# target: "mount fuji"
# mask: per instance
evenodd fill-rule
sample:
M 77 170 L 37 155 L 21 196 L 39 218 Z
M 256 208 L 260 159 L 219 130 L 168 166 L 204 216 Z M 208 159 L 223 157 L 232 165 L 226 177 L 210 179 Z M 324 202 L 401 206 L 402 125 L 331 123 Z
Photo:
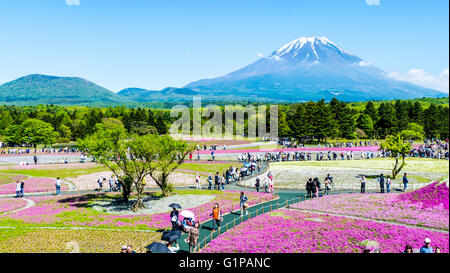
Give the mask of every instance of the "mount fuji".
M 442 96 L 442 92 L 415 85 L 410 83 L 389 78 L 385 72 L 340 47 L 324 37 L 309 37 L 294 40 L 275 51 L 268 57 L 264 57 L 245 67 L 221 77 L 196 81 L 184 86 L 203 95 L 218 97 L 230 97 L 261 100 L 294 102 L 301 101 L 337 98 L 344 101 L 388 100 L 395 99 L 407 99 Z

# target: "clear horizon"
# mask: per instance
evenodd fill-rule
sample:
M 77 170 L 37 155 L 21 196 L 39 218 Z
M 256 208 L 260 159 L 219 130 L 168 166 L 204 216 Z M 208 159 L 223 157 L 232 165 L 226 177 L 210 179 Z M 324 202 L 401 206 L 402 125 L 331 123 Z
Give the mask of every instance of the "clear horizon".
M 448 1 L 424 1 L 354 0 L 342 2 L 328 0 L 312 1 L 289 1 L 249 0 L 244 2 L 236 0 L 211 2 L 206 0 L 190 1 L 173 0 L 169 3 L 161 1 L 75 0 L 15 0 L 0 2 L 0 28 L 3 34 L 0 39 L 0 84 L 31 74 L 38 74 L 84 78 L 115 92 L 132 87 L 154 90 L 159 90 L 168 87 L 182 87 L 190 82 L 224 75 L 247 65 L 300 37 L 324 36 L 344 49 L 391 74 L 395 78 L 448 93 L 449 28 Z

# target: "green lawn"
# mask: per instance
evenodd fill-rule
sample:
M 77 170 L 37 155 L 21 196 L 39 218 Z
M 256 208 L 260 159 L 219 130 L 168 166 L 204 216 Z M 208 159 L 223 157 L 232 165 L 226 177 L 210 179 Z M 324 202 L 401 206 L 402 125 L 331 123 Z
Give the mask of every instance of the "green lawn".
M 220 174 L 224 172 L 231 166 L 239 167 L 240 165 L 239 163 L 235 163 L 231 162 L 229 163 L 184 163 L 177 169 L 180 170 L 191 170 L 191 171 L 207 173 L 212 172 L 212 173 L 219 172 Z
M 8 174 L 25 175 L 36 177 L 49 177 L 54 178 L 58 177 L 63 178 L 72 177 L 105 171 L 108 169 L 99 165 L 94 167 L 83 168 L 77 169 L 40 169 L 18 170 L 3 170 L 0 172 L 0 176 Z

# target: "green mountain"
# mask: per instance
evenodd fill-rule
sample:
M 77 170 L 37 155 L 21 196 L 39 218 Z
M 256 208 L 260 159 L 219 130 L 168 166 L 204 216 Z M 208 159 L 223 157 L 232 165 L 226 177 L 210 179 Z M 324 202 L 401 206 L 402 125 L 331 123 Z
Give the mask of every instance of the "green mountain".
M 129 88 L 121 90 L 117 94 L 121 96 L 125 97 L 131 100 L 139 102 L 149 102 L 160 101 L 167 102 L 188 101 L 192 101 L 192 97 L 198 95 L 199 93 L 190 89 L 186 88 L 180 88 L 168 87 L 161 90 L 149 90 L 138 88 Z
M 111 91 L 86 80 L 81 78 L 73 77 L 61 77 L 32 74 L 4 84 L 0 86 L 0 103 L 5 104 L 28 105 L 46 104 L 65 105 L 96 105 L 119 104 L 128 102 L 127 98 L 118 95 Z

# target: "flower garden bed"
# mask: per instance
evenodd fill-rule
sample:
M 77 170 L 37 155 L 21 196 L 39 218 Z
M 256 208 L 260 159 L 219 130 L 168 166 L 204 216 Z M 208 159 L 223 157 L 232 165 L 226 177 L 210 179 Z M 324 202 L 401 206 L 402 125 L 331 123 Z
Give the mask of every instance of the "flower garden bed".
M 70 252 L 91 253 L 119 253 L 123 245 L 132 245 L 134 250 L 138 252 L 142 252 L 141 246 L 145 246 L 148 242 L 157 241 L 162 235 L 156 232 L 145 232 L 122 230 L 72 230 L 50 229 L 8 229 L 0 231 L 0 248 L 0 253 L 66 253 Z
M 361 243 L 366 240 L 376 241 L 380 246 L 381 253 L 401 253 L 408 243 L 416 249 L 423 245 L 424 238 L 430 238 L 433 246 L 439 246 L 443 252 L 449 253 L 449 233 L 444 233 L 424 230 L 419 228 L 410 228 L 397 225 L 325 215 L 303 212 L 296 210 L 281 209 L 271 213 L 267 213 L 251 219 L 230 230 L 209 243 L 201 252 L 206 253 L 358 253 L 362 252 Z
M 421 189 L 412 192 L 400 194 L 353 194 L 331 195 L 298 203 L 291 206 L 293 208 L 329 213 L 348 215 L 377 220 L 400 223 L 424 227 L 449 230 L 449 190 L 445 183 L 440 184 L 434 183 Z
M 35 177 L 24 180 L 24 193 L 50 192 L 56 191 L 55 183 L 55 179 Z M 0 185 L 0 195 L 12 194 L 16 194 L 16 182 L 12 183 Z M 67 185 L 63 184 L 61 186 L 61 191 L 66 191 L 69 189 Z
M 22 199 L 10 198 L 3 198 L 1 199 L 0 200 L 0 213 L 2 213 L 16 210 L 26 206 L 28 202 Z
M 7 215 L 0 220 L 0 225 L 17 226 L 23 225 L 28 226 L 88 226 L 102 228 L 121 228 L 144 229 L 165 229 L 171 227 L 170 218 L 168 213 L 163 213 L 147 215 L 113 215 L 106 213 L 97 211 L 91 208 L 92 203 L 102 198 L 110 198 L 110 195 L 98 195 L 67 196 L 49 197 L 37 197 L 31 198 L 36 204 L 35 206 L 13 213 Z M 202 221 L 210 219 L 209 215 L 215 203 L 219 203 L 224 213 L 234 210 L 239 208 L 239 192 L 228 191 L 230 192 L 214 192 L 215 199 L 199 206 L 190 209 L 196 216 L 197 221 Z M 274 197 L 269 194 L 248 192 L 247 195 L 251 205 L 269 200 Z M 181 194 L 190 194 L 188 190 Z M 206 194 L 211 194 L 207 191 L 202 191 Z

